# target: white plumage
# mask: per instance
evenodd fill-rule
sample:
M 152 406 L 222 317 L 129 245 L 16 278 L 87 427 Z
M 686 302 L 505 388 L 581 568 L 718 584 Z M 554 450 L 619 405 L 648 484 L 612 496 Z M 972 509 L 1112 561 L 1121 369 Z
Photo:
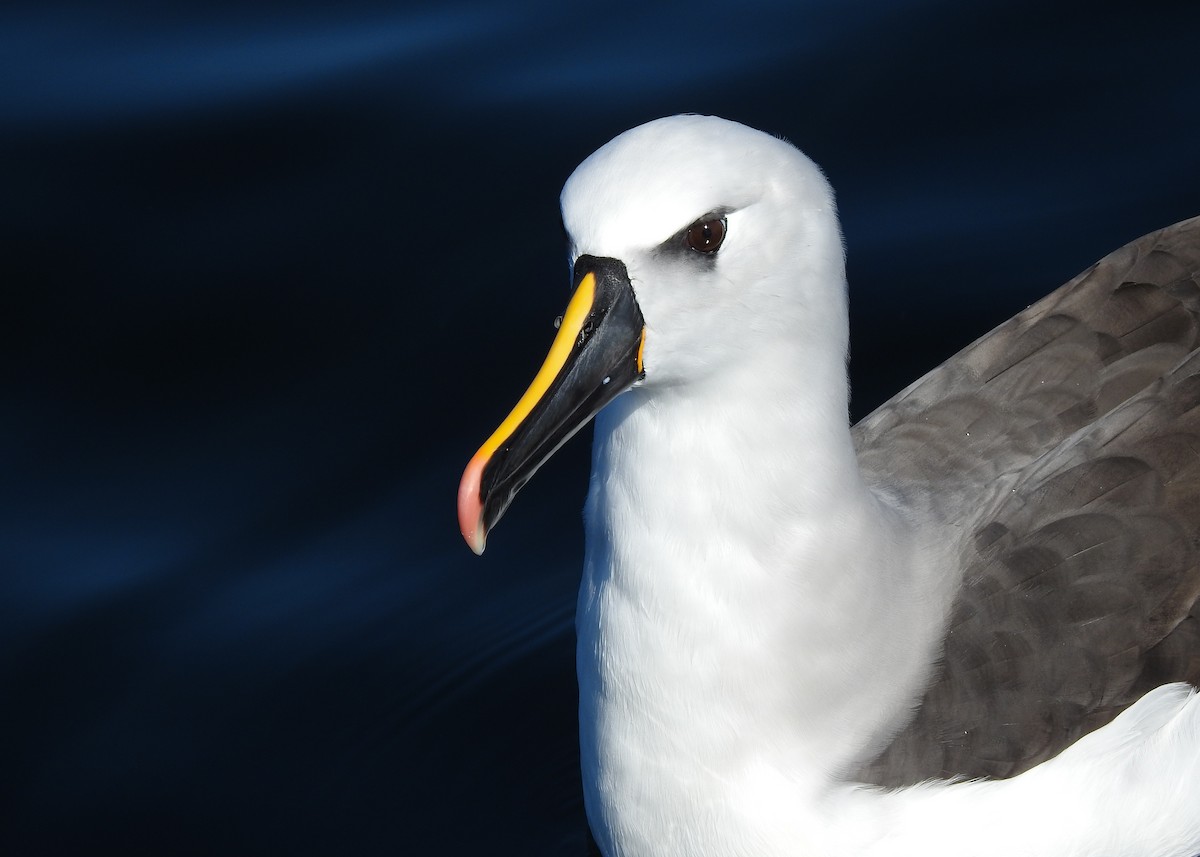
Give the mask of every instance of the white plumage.
M 581 740 L 587 812 L 605 857 L 848 857 L 862 855 L 1189 857 L 1200 852 L 1200 698 L 1170 675 L 1113 721 L 1053 754 L 1152 686 L 1151 653 L 1191 619 L 1200 585 L 1196 559 L 1197 418 L 1188 399 L 1198 375 L 1195 222 L 1190 226 L 1192 261 L 1136 300 L 1145 317 L 1128 320 L 1128 287 L 1082 280 L 1022 315 L 898 397 L 853 432 L 848 428 L 846 277 L 832 190 L 816 166 L 786 141 L 713 117 L 679 115 L 623 133 L 583 162 L 565 185 L 561 204 L 573 254 L 621 260 L 645 321 L 644 378 L 598 413 L 586 517 L 587 549 L 577 617 Z M 1001 760 L 1016 777 L 968 782 L 937 780 L 887 791 L 854 782 L 869 770 L 882 782 L 920 775 L 914 747 L 987 746 L 985 731 L 1014 723 L 951 725 L 955 698 L 1002 710 L 1013 693 L 1030 725 L 1010 734 L 1037 747 Z M 1110 588 L 1119 619 L 1101 627 L 1109 639 L 1136 625 L 1115 654 L 1055 642 L 1092 620 L 1094 581 Z M 1139 460 L 1159 487 L 1129 499 L 1105 485 L 1082 497 L 1091 462 Z M 676 238 L 704 218 L 724 220 L 725 240 L 715 253 L 692 252 Z M 1160 435 L 1185 438 L 1169 466 L 1157 452 L 1116 453 L 1141 431 L 1154 451 Z M 1077 731 L 1044 729 L 1039 707 L 1078 706 Z M 1106 529 L 1143 534 L 1121 553 L 1130 568 L 1112 568 Z M 1078 649 L 1088 666 L 1047 681 L 1040 674 Z M 996 628 L 1018 622 L 1012 605 L 1027 606 L 1033 619 L 1002 632 L 976 628 L 994 607 Z M 1192 327 L 1133 342 L 1173 312 Z M 1177 678 L 1194 677 L 1200 650 L 1171 659 Z M 1070 310 L 1088 288 L 1107 309 Z M 1050 609 L 1057 586 L 1072 594 L 1066 611 Z M 1120 368 L 1126 348 L 1142 373 Z M 1009 682 L 970 682 L 996 673 Z M 957 771 L 934 759 L 934 774 Z

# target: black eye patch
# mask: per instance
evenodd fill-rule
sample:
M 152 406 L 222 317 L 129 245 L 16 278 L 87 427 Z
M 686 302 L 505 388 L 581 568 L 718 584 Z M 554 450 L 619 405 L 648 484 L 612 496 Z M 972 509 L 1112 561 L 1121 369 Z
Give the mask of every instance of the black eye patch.
M 656 255 L 688 258 L 709 265 L 715 265 L 717 253 L 728 235 L 727 216 L 731 209 L 722 208 L 704 214 L 666 240 L 656 248 Z

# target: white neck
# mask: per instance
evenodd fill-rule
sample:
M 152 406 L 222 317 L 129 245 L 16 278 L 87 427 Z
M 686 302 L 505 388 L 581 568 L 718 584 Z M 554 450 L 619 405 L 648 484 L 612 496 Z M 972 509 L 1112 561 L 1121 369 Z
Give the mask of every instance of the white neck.
M 617 841 L 645 835 L 658 850 L 628 850 L 630 854 L 668 853 L 689 822 L 704 830 L 706 819 L 726 811 L 731 789 L 747 771 L 766 767 L 802 791 L 817 790 L 862 755 L 913 700 L 933 659 L 946 605 L 944 592 L 917 577 L 916 546 L 895 517 L 862 483 L 847 424 L 845 364 L 817 344 L 806 355 L 803 344 L 768 350 L 703 385 L 631 392 L 616 400 L 597 420 L 592 479 L 587 507 L 587 554 L 577 616 L 582 750 L 589 816 L 597 829 L 615 829 Z

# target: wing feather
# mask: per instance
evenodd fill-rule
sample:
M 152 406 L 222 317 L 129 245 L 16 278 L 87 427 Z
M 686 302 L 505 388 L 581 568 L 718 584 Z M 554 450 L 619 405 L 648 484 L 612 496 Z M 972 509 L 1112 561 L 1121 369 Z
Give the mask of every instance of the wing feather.
M 1200 217 L 1146 236 L 1116 252 L 963 351 L 880 407 L 853 429 L 865 478 L 945 544 L 963 578 L 951 612 L 942 660 L 910 721 L 857 776 L 881 785 L 902 785 L 937 776 L 1012 776 L 1054 755 L 1086 732 L 1107 722 L 1146 691 L 1166 681 L 1200 682 L 1200 347 Z

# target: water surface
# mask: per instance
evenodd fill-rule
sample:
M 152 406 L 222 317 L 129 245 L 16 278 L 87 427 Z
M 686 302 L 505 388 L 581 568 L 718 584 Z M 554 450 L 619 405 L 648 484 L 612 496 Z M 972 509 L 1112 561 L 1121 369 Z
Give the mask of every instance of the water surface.
M 583 821 L 577 769 L 572 628 L 588 438 L 574 441 L 528 486 L 478 560 L 459 541 L 453 513 L 458 473 L 535 371 L 568 295 L 556 193 L 576 163 L 620 130 L 665 113 L 713 112 L 786 136 L 823 164 L 840 195 L 852 283 L 855 415 L 1125 241 L 1199 212 L 1200 95 L 1192 40 L 1200 18 L 1195 6 L 926 2 L 729 4 L 377 3 L 27 5 L 5 11 L 0 32 L 0 147 L 4 336 L 0 340 L 0 723 L 0 852 L 8 854 L 579 854 Z

